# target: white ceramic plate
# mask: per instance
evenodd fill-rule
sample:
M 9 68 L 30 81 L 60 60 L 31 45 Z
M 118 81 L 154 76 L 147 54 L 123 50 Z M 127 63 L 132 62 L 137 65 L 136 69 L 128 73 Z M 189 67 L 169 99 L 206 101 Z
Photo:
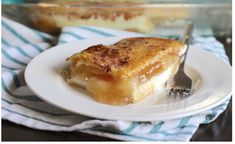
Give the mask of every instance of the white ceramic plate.
M 99 44 L 104 44 L 109 45 L 123 38 L 118 38 L 105 38 L 85 40 L 77 42 L 57 46 L 46 51 L 33 59 L 28 65 L 25 72 L 25 79 L 27 84 L 33 91 L 36 94 L 44 100 L 49 103 L 64 109 L 75 113 L 98 118 L 105 119 L 120 120 L 141 121 L 164 120 L 169 119 L 178 118 L 195 114 L 219 105 L 231 95 L 232 78 L 232 71 L 230 66 L 212 54 L 198 48 L 190 47 L 186 63 L 186 71 L 193 80 L 195 90 L 194 94 L 186 99 L 177 101 L 169 106 L 169 103 L 172 102 L 169 97 L 164 96 L 164 92 L 161 93 L 159 98 L 154 94 L 148 97 L 136 104 L 132 104 L 125 106 L 113 106 L 99 103 L 92 99 L 89 93 L 82 89 L 75 89 L 67 85 L 60 74 L 60 72 L 68 63 L 64 60 L 73 54 L 78 52 L 92 45 Z

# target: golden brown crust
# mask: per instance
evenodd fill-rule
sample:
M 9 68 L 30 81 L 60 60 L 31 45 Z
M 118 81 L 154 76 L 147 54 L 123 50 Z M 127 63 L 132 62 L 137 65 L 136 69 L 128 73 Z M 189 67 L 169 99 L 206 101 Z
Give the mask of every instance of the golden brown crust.
M 149 65 L 157 62 L 162 63 L 165 61 L 162 61 L 168 57 L 178 57 L 180 49 L 184 47 L 184 44 L 178 41 L 174 40 L 158 38 L 148 37 L 137 37 L 135 38 L 130 38 L 124 39 L 110 46 L 106 46 L 101 44 L 89 47 L 81 52 L 73 55 L 69 59 L 74 65 L 78 67 L 79 65 L 83 64 L 96 67 L 102 69 L 104 72 L 117 78 L 125 79 L 132 76 L 133 74 L 137 73 L 142 69 Z

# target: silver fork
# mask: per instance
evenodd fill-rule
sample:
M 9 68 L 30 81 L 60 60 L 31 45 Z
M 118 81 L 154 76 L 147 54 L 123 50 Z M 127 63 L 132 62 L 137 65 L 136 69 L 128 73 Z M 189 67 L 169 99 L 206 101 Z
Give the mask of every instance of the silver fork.
M 184 40 L 183 40 L 186 45 L 186 49 L 185 53 L 181 56 L 181 63 L 179 66 L 179 68 L 175 75 L 173 76 L 172 77 L 168 82 L 169 96 L 176 98 L 178 97 L 185 98 L 185 97 L 190 95 L 192 91 L 192 82 L 191 78 L 186 75 L 184 71 L 184 68 L 186 56 L 188 52 L 190 41 L 191 43 L 192 32 L 193 28 L 193 24 L 190 22 L 189 22 L 186 27 L 186 30 L 184 36 Z

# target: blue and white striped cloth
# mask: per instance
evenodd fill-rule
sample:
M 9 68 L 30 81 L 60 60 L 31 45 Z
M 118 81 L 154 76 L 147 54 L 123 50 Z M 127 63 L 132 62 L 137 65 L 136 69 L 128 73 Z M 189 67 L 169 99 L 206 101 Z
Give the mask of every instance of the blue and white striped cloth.
M 24 75 L 24 70 L 27 64 L 34 57 L 43 51 L 51 47 L 56 40 L 56 38 L 44 33 L 33 30 L 27 27 L 3 17 L 2 22 L 2 74 L 1 78 L 2 82 L 2 119 L 8 120 L 18 124 L 37 129 L 55 131 L 78 131 L 86 133 L 120 140 L 133 141 L 189 141 L 192 136 L 195 132 L 200 124 L 206 124 L 211 122 L 217 118 L 226 108 L 229 101 L 228 99 L 222 104 L 212 109 L 196 115 L 187 117 L 180 119 L 175 119 L 166 121 L 148 122 L 137 122 L 121 121 L 103 120 L 91 118 L 75 114 L 62 110 L 43 101 L 38 97 L 32 93 L 30 89 L 26 86 L 23 75 Z M 78 41 L 83 39 L 94 38 L 118 36 L 138 36 L 138 34 L 134 33 L 116 30 L 86 26 L 80 27 L 65 27 L 59 37 L 58 44 L 73 41 Z M 213 53 L 226 61 L 228 61 L 224 51 L 223 45 L 219 43 L 214 37 L 201 38 L 199 37 L 194 39 L 194 45 L 204 49 Z

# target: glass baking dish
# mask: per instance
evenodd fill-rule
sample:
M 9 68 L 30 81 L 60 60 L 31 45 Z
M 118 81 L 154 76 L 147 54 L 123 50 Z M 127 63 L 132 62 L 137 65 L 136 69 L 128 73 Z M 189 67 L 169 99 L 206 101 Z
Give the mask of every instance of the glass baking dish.
M 61 28 L 65 26 L 75 26 L 88 25 L 113 28 L 144 33 L 155 35 L 179 35 L 182 31 L 185 21 L 191 20 L 196 26 L 195 32 L 199 35 L 230 35 L 232 26 L 232 0 L 225 0 L 223 1 L 217 0 L 141 0 L 78 0 L 23 0 L 19 1 L 7 0 L 2 0 L 2 15 L 22 23 L 35 29 L 56 35 L 60 32 Z

